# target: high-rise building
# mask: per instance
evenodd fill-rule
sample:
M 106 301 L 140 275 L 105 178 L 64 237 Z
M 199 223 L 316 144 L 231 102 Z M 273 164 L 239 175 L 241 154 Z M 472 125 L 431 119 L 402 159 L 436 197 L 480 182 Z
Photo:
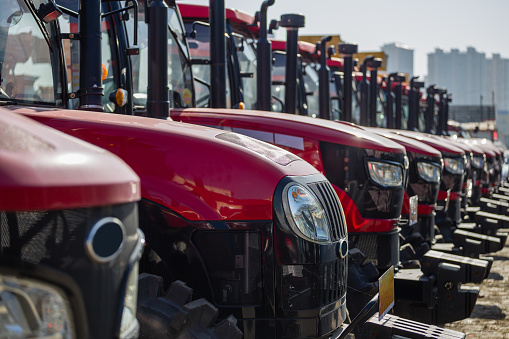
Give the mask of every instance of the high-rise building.
M 509 131 L 507 127 L 509 123 L 509 59 L 504 59 L 498 54 L 493 54 L 491 59 L 486 57 L 485 53 L 479 52 L 474 47 L 468 47 L 465 53 L 453 48 L 449 53 L 438 48 L 432 53 L 428 53 L 428 75 L 426 81 L 427 85 L 435 84 L 439 87 L 447 88 L 448 93 L 452 93 L 451 109 L 458 120 L 467 116 L 473 122 L 493 118 L 493 109 L 494 107 L 499 135 L 507 144 L 509 140 Z M 454 108 L 463 105 L 470 105 L 470 111 L 466 106 Z
M 387 73 L 400 72 L 407 73 L 411 77 L 414 73 L 414 50 L 407 45 L 400 43 L 390 43 L 382 46 L 382 50 L 387 56 Z
M 473 47 L 468 47 L 466 52 L 461 52 L 457 49 L 453 49 L 449 52 L 445 52 L 441 49 L 437 48 L 434 53 L 428 53 L 428 70 L 427 85 L 435 84 L 439 87 L 443 87 L 453 94 L 453 100 L 452 105 L 494 105 L 497 110 L 509 110 L 509 102 L 509 59 L 502 59 L 500 54 L 493 54 L 491 59 L 486 58 L 485 53 L 479 52 Z

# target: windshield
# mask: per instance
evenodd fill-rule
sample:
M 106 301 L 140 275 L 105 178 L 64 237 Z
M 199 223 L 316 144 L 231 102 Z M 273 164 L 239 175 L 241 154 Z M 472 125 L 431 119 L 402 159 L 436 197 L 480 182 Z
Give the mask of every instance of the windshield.
M 254 43 L 252 39 L 247 40 L 243 37 L 239 37 L 235 35 L 235 42 L 237 49 L 237 54 L 241 73 L 245 75 L 242 79 L 244 104 L 246 109 L 256 109 L 257 91 L 257 80 L 256 75 L 257 71 L 256 58 L 256 52 L 254 47 Z
M 333 73 L 331 82 L 329 84 L 330 106 L 331 112 L 331 120 L 338 121 L 343 119 L 343 113 L 340 106 L 341 102 L 342 93 L 341 84 L 342 79 L 340 73 Z
M 427 111 L 427 103 L 424 101 L 420 101 L 419 103 L 418 122 L 418 130 L 421 131 L 421 132 L 426 130 L 426 120 L 425 122 Z
M 55 45 L 56 37 L 56 32 L 54 24 L 45 24 L 35 19 L 23 1 L 9 0 L 1 0 L 0 5 L 0 61 L 1 71 L 0 76 L 1 82 L 0 99 L 31 104 L 62 105 L 62 88 L 60 78 L 60 65 L 57 46 Z M 43 26 L 48 33 L 52 42 L 52 52 L 37 21 Z M 42 0 L 33 0 L 35 9 L 39 8 L 40 4 L 47 2 Z
M 280 112 L 284 112 L 285 90 L 285 70 L 286 56 L 282 53 L 273 53 L 273 58 L 274 62 L 271 75 L 272 79 L 272 89 L 271 91 L 273 99 L 272 102 L 272 111 Z
M 210 61 L 210 29 L 208 24 L 196 24 L 185 22 L 185 26 L 186 32 L 192 32 L 194 27 L 196 31 L 196 37 L 188 37 L 188 42 L 191 55 L 191 58 L 197 61 L 204 61 L 202 62 L 194 63 L 192 67 L 194 80 L 196 81 L 196 107 L 210 107 L 210 86 L 211 82 L 210 77 L 211 70 L 210 65 L 203 62 Z M 232 108 L 230 88 L 230 80 L 228 74 L 228 67 L 226 67 L 226 102 L 227 108 Z
M 357 85 L 357 81 L 353 77 L 352 90 L 352 119 L 351 123 L 359 124 L 360 122 L 360 101 L 359 97 L 360 95 L 358 91 Z
M 386 127 L 384 109 L 384 107 L 380 93 L 381 92 L 379 87 L 377 85 L 376 106 L 376 126 L 381 127 Z
M 286 88 L 285 89 L 286 72 L 286 53 L 277 51 L 273 53 L 273 64 L 271 77 L 272 79 L 272 111 L 279 112 L 286 112 L 285 106 L 285 94 Z M 307 105 L 302 97 L 300 88 L 302 72 L 297 75 L 296 93 L 295 98 L 296 102 L 295 106 L 296 110 L 295 114 L 300 115 L 307 110 Z M 302 69 L 302 63 L 299 57 L 297 67 L 298 69 Z
M 304 68 L 304 80 L 308 109 L 308 115 L 312 117 L 319 117 L 319 93 L 318 95 L 319 87 L 319 79 L 318 74 L 313 64 L 307 64 Z
M 408 96 L 404 95 L 403 97 L 402 95 L 402 117 L 401 128 L 405 130 L 408 129 L 409 111 L 409 103 Z
M 181 108 L 190 107 L 194 106 L 194 92 L 191 68 L 187 56 L 187 48 L 184 38 L 182 29 L 175 8 L 169 8 L 168 25 L 170 28 L 168 36 L 168 55 L 169 59 L 167 67 L 170 93 L 170 102 L 172 107 Z M 138 0 L 139 4 L 138 29 L 138 37 L 139 55 L 135 55 L 131 57 L 133 69 L 133 92 L 135 109 L 146 106 L 147 97 L 148 75 L 148 69 L 149 65 L 148 56 L 148 25 L 145 23 L 144 0 Z M 126 22 L 129 41 L 133 42 L 134 23 L 133 19 Z

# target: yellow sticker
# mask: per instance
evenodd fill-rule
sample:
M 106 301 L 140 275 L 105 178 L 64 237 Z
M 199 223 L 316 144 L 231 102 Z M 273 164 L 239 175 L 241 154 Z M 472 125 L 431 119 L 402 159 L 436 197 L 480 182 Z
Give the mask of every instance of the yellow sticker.
M 189 106 L 191 103 L 192 99 L 192 95 L 191 91 L 187 88 L 186 87 L 183 91 L 183 93 L 182 97 L 185 104 Z
M 395 294 L 394 293 L 394 268 L 391 266 L 379 279 L 379 321 L 391 310 L 394 305 Z

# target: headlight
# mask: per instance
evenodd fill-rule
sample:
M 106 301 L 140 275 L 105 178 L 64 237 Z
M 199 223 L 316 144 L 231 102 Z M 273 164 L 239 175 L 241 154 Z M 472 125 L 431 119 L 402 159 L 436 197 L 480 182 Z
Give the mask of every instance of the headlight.
M 139 324 L 136 318 L 137 299 L 138 289 L 138 263 L 137 261 L 130 273 L 129 276 L 126 288 L 126 294 L 124 300 L 124 304 L 121 322 L 121 327 L 120 329 L 121 337 L 125 337 L 128 334 L 138 330 Z
M 445 158 L 444 161 L 445 169 L 449 171 L 450 173 L 455 174 L 463 174 L 464 170 L 464 159 L 458 158 L 460 159 L 449 158 Z
M 294 183 L 287 187 L 285 195 L 286 195 L 285 206 L 290 215 L 290 223 L 295 232 L 300 236 L 314 242 L 330 242 L 329 229 L 329 224 L 324 210 L 313 193 L 301 185 Z
M 11 276 L 0 276 L 0 329 L 1 337 L 12 338 L 41 338 L 45 337 L 58 338 L 70 338 L 74 337 L 71 327 L 72 314 L 67 301 L 62 292 L 57 288 L 35 280 L 15 277 Z
M 436 183 L 440 182 L 441 176 L 441 168 L 438 164 L 434 164 L 425 162 L 417 162 L 417 168 L 419 177 L 424 180 L 428 182 L 432 182 Z
M 482 169 L 483 168 L 484 162 L 482 157 L 474 156 L 472 159 L 472 166 L 478 169 Z
M 371 161 L 367 161 L 368 170 L 371 178 L 374 182 L 382 186 L 389 187 L 397 187 L 402 186 L 403 182 L 403 171 L 401 167 L 397 165 L 392 164 L 383 162 Z

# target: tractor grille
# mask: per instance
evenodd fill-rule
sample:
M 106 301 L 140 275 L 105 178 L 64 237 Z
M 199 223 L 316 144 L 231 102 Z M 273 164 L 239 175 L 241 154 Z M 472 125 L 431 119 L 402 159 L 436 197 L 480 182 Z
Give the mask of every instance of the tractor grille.
M 397 231 L 393 232 L 383 233 L 349 233 L 348 238 L 349 244 L 349 248 L 357 248 L 363 252 L 367 260 L 371 260 L 379 270 L 384 271 L 390 267 L 390 266 L 397 265 L 399 261 L 399 235 Z
M 287 310 L 297 310 L 319 308 L 328 305 L 337 301 L 344 297 L 346 293 L 347 272 L 345 259 L 339 259 L 334 261 L 322 264 L 294 265 L 283 265 L 282 270 L 283 308 Z
M 64 211 L 22 212 L 10 213 L 12 212 L 0 212 L 0 228 L 1 246 L 2 254 L 6 256 L 12 256 L 34 264 L 44 263 L 58 267 L 60 261 L 71 253 L 75 252 L 76 248 L 83 249 L 86 229 L 87 214 L 85 210 L 66 210 Z
M 331 241 L 334 242 L 347 237 L 346 224 L 341 212 L 341 207 L 339 199 L 333 189 L 331 184 L 327 181 L 321 181 L 323 182 L 311 183 L 307 185 L 315 194 L 318 198 L 321 204 L 325 210 L 331 225 Z

